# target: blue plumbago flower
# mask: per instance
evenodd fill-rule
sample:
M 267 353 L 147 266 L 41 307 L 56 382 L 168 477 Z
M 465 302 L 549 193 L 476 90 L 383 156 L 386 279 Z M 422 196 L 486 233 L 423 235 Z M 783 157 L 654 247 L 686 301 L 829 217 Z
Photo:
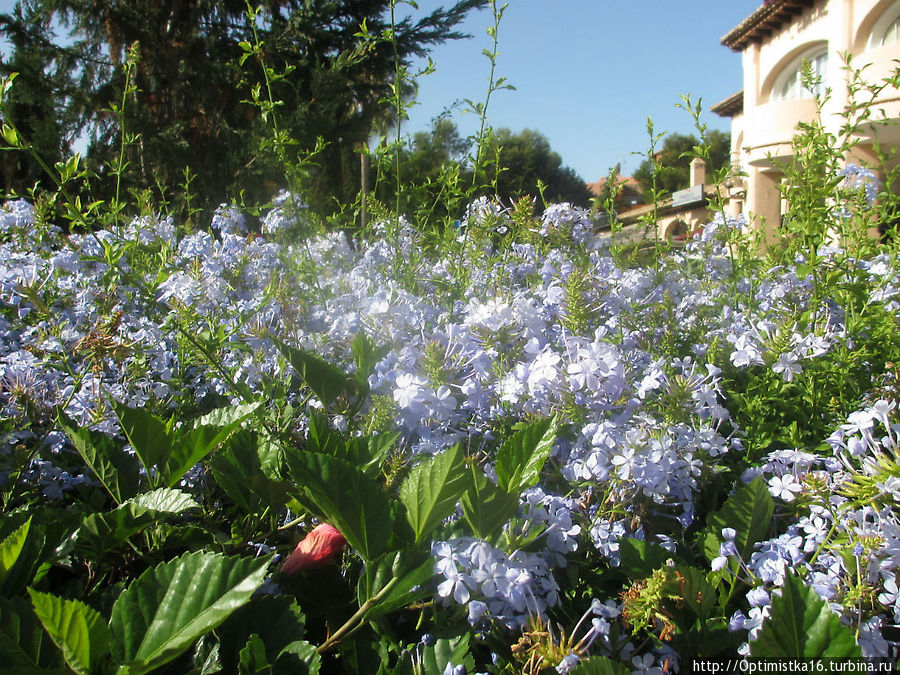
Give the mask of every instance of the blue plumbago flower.
M 720 367 L 769 368 L 787 381 L 802 379 L 811 361 L 853 341 L 842 306 L 822 301 L 815 330 L 800 330 L 796 317 L 815 308 L 812 282 L 793 267 L 773 269 L 753 280 L 733 278 L 727 242 L 746 222 L 719 216 L 658 270 L 624 269 L 593 237 L 587 212 L 567 204 L 547 208 L 536 233 L 563 243 L 548 250 L 544 239 L 512 243 L 499 264 L 485 238 L 462 237 L 467 278 L 455 294 L 444 292 L 461 259 L 422 257 L 417 236 L 406 219 L 375 223 L 374 229 L 391 237 L 350 245 L 340 232 L 309 238 L 302 246 L 288 244 L 281 234 L 304 224 L 305 208 L 284 192 L 262 220 L 263 236 L 249 236 L 246 219 L 234 207 L 222 206 L 212 219 L 212 232 L 183 233 L 169 217 L 145 216 L 114 230 L 68 235 L 36 226 L 33 206 L 19 199 L 0 206 L 0 413 L 15 425 L 4 441 L 3 451 L 22 443 L 41 448 L 41 457 L 21 478 L 54 498 L 90 477 L 60 460 L 72 447 L 52 422 L 57 406 L 80 424 L 111 435 L 121 434 L 109 400 L 164 413 L 200 406 L 215 395 L 236 401 L 235 382 L 257 395 L 282 385 L 291 372 L 270 337 L 310 350 L 349 374 L 356 372 L 349 346 L 360 331 L 385 351 L 367 380 L 372 394 L 361 408 L 400 434 L 398 447 L 409 453 L 436 453 L 462 442 L 472 455 L 484 455 L 488 477 L 500 430 L 517 418 L 557 416 L 567 422 L 540 483 L 519 495 L 519 510 L 505 531 L 511 539 L 535 533 L 527 551 L 502 550 L 467 536 L 433 543 L 438 603 L 463 605 L 474 628 L 493 622 L 516 629 L 560 602 L 554 574 L 573 552 L 616 566 L 623 536 L 660 542 L 671 551 L 694 517 L 696 496 L 704 481 L 742 444 L 724 396 Z M 732 622 L 755 633 L 788 567 L 801 571 L 808 583 L 848 621 L 856 620 L 872 654 L 883 647 L 874 634 L 896 619 L 900 530 L 894 506 L 900 495 L 900 478 L 878 473 L 880 462 L 897 454 L 896 401 L 878 399 L 853 413 L 827 440 L 829 457 L 789 449 L 772 453 L 745 476 L 762 475 L 777 503 L 783 528 L 736 567 L 734 536 L 726 533 L 714 566 L 736 570 L 752 588 L 745 611 Z M 858 275 L 871 281 L 867 300 L 896 313 L 900 287 L 890 255 L 855 262 Z M 507 209 L 484 198 L 469 206 L 464 226 L 496 233 L 514 227 Z M 871 587 L 877 624 L 841 604 L 856 573 Z M 821 498 L 858 474 L 872 479 L 873 500 L 867 509 L 844 498 Z M 586 274 L 584 331 L 570 330 L 567 290 L 574 273 Z M 674 357 L 658 348 L 669 328 L 659 325 L 660 310 L 686 335 L 702 335 Z M 317 400 L 290 397 L 298 418 L 291 430 L 302 434 Z M 217 368 L 186 346 L 185 328 L 214 348 Z M 618 610 L 605 604 L 590 628 L 602 643 Z M 400 283 L 393 269 L 398 258 L 416 266 L 415 281 Z M 355 434 L 354 419 L 330 414 L 331 425 Z M 625 642 L 605 647 L 630 661 L 635 650 Z M 845 559 L 857 544 L 859 569 L 845 569 Z M 205 489 L 199 469 L 185 479 L 198 491 Z M 652 669 L 664 661 L 659 653 L 650 661 L 641 656 L 640 669 Z M 124 252 L 116 263 L 106 251 Z

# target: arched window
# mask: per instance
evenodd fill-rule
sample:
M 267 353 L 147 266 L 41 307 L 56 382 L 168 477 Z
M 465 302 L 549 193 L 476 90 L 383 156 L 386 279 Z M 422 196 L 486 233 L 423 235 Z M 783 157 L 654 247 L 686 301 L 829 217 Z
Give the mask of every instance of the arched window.
M 900 0 L 896 0 L 885 8 L 881 10 L 877 18 L 869 29 L 866 45 L 866 49 L 876 49 L 880 47 L 896 43 L 900 40 Z
M 897 15 L 887 27 L 885 31 L 881 36 L 880 41 L 880 45 L 882 46 L 894 43 L 900 41 L 900 15 Z
M 789 64 L 782 72 L 776 80 L 773 89 L 772 100 L 784 100 L 810 97 L 814 94 L 818 96 L 823 93 L 825 86 L 825 79 L 827 63 L 827 48 L 823 45 L 807 52 Z M 812 92 L 803 86 L 804 62 L 809 62 L 813 79 L 819 83 Z

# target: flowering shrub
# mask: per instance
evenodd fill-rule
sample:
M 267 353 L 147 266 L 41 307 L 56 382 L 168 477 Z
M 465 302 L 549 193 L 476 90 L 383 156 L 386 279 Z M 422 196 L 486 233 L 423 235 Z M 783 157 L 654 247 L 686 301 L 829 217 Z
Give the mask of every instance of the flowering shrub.
M 310 227 L 287 194 L 262 220 L 262 235 L 237 208 L 222 206 L 208 232 L 183 233 L 172 219 L 147 215 L 118 228 L 67 235 L 38 221 L 30 203 L 10 200 L 0 210 L 0 385 L 4 520 L 0 530 L 0 613 L 19 628 L 1 639 L 22 645 L 16 666 L 92 671 L 121 665 L 139 673 L 159 667 L 231 671 L 261 667 L 347 672 L 354 650 L 375 652 L 392 669 L 574 672 L 592 662 L 643 672 L 679 667 L 694 657 L 859 655 L 897 658 L 900 469 L 897 439 L 897 263 L 892 251 L 856 258 L 832 244 L 815 252 L 829 282 L 814 284 L 802 257 L 747 275 L 727 249 L 743 222 L 716 217 L 696 239 L 652 268 L 622 266 L 581 209 L 557 204 L 534 220 L 485 200 L 472 205 L 454 245 L 426 257 L 415 229 L 401 219 L 376 225 L 393 236 L 353 241 L 336 232 L 292 244 L 286 233 Z M 316 567 L 276 564 L 292 551 L 312 552 L 326 530 L 332 542 Z M 807 637 L 788 649 L 775 637 L 788 628 Z

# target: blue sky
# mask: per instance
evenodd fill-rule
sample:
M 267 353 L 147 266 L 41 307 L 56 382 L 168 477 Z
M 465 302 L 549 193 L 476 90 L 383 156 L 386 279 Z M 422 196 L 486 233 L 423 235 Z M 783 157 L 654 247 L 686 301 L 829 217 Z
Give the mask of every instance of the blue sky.
M 719 39 L 762 4 L 761 0 L 510 0 L 499 28 L 498 74 L 507 78 L 517 91 L 497 91 L 492 97 L 487 117 L 494 128 L 537 129 L 549 139 L 551 147 L 586 181 L 599 180 L 619 161 L 626 175 L 635 169 L 648 149 L 647 116 L 653 117 L 656 131 L 692 133 L 692 118 L 675 107 L 683 93 L 702 100 L 704 110 L 742 88 L 740 55 L 721 45 Z M 406 129 L 410 133 L 430 127 L 430 120 L 459 99 L 484 100 L 490 65 L 480 51 L 492 45 L 484 29 L 493 22 L 490 11 L 473 12 L 462 28 L 474 38 L 438 46 L 431 54 L 438 71 L 420 80 L 419 105 L 412 109 Z M 453 116 L 464 135 L 477 131 L 477 117 L 457 111 Z M 706 111 L 702 118 L 710 127 L 729 131 L 728 121 Z M 419 13 L 450 4 L 450 0 L 418 0 Z
M 702 100 L 704 109 L 738 91 L 742 86 L 740 56 L 720 44 L 720 38 L 763 3 L 759 0 L 510 0 L 500 25 L 497 75 L 505 77 L 517 90 L 494 92 L 488 112 L 488 122 L 496 128 L 507 127 L 514 131 L 532 127 L 547 136 L 553 149 L 586 181 L 599 180 L 618 162 L 626 175 L 636 169 L 648 147 L 647 116 L 653 117 L 656 131 L 692 133 L 691 117 L 675 107 L 683 93 Z M 406 135 L 429 128 L 432 119 L 450 107 L 463 136 L 477 132 L 477 117 L 452 106 L 465 100 L 484 101 L 490 65 L 482 50 L 492 45 L 485 29 L 493 23 L 490 10 L 471 13 L 461 29 L 474 37 L 437 46 L 431 54 L 438 70 L 419 80 L 419 104 L 413 108 L 403 130 Z M 418 14 L 451 4 L 452 0 L 418 0 Z M 702 118 L 711 127 L 728 131 L 728 121 L 708 112 Z M 9 11 L 14 0 L 0 0 L 0 11 Z M 401 5 L 397 13 L 413 10 Z

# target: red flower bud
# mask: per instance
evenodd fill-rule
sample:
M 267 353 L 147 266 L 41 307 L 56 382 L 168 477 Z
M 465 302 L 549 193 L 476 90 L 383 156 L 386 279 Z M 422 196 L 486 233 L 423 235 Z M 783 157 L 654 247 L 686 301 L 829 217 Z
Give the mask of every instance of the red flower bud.
M 302 570 L 326 565 L 340 555 L 346 542 L 344 536 L 334 527 L 326 523 L 322 523 L 308 533 L 285 560 L 280 571 L 285 574 L 294 574 Z

